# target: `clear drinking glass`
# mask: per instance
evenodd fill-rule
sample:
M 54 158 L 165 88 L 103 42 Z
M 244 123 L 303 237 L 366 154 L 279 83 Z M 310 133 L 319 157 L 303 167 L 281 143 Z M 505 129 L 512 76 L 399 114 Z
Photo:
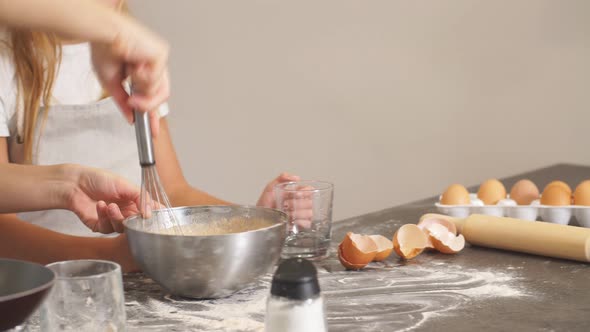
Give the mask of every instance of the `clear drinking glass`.
M 87 332 L 126 331 L 126 318 L 121 268 L 117 263 L 98 260 L 71 260 L 47 265 L 57 276 L 55 284 L 48 297 L 44 302 L 41 309 L 41 331 L 68 331 Z
M 275 186 L 275 192 L 278 208 L 289 216 L 288 233 L 282 254 L 283 258 L 297 257 L 311 259 L 323 258 L 328 256 L 331 237 L 332 209 L 333 205 L 333 184 L 320 181 L 300 181 L 279 184 Z

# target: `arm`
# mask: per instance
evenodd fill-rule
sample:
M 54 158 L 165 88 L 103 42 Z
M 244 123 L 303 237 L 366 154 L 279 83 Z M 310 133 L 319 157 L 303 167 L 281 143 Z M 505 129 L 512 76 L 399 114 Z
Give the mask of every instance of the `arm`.
M 123 232 L 123 227 L 120 222 L 110 222 L 115 219 L 120 220 L 138 213 L 139 195 L 139 189 L 118 176 L 98 169 L 72 164 L 66 164 L 46 166 L 18 165 L 5 163 L 0 165 L 0 213 L 7 213 L 56 209 L 66 209 L 76 213 L 83 223 L 93 231 L 108 234 L 115 231 Z
M 124 271 L 131 271 L 137 269 L 131 255 L 124 235 L 114 238 L 89 238 L 66 235 L 48 230 L 18 219 L 15 214 L 0 214 L 0 257 L 28 260 L 43 264 L 58 261 L 72 259 L 106 259 L 120 263 Z M 8 166 L 8 158 L 6 138 L 0 138 L 0 165 L 4 167 Z M 27 194 L 37 195 L 33 190 Z M 30 181 L 25 177 L 18 180 Z M 1 190 L 2 195 L 6 194 L 5 190 Z M 24 185 L 30 186 L 31 182 Z
M 36 262 L 42 264 L 46 264 L 58 261 L 77 259 L 99 259 L 115 261 L 121 265 L 123 270 L 127 272 L 137 270 L 135 263 L 129 250 L 125 234 L 114 238 L 91 238 L 72 236 L 59 233 L 28 223 L 19 219 L 13 214 L 0 214 L 0 257 L 18 259 Z
M 0 212 L 5 213 L 63 208 L 62 203 L 65 199 L 61 196 L 60 191 L 67 191 L 66 186 L 70 187 L 70 183 L 66 180 L 65 171 L 62 166 L 36 166 L 5 164 L 0 164 L 0 208 Z
M 154 152 L 156 159 L 156 168 L 161 182 L 172 206 L 216 205 L 232 205 L 232 203 L 220 199 L 200 190 L 190 186 L 184 177 L 172 143 L 166 119 L 162 118 L 160 121 L 161 132 L 154 140 Z M 264 189 L 262 194 L 257 202 L 257 206 L 272 208 L 277 208 L 274 191 L 274 186 L 279 183 L 295 181 L 299 180 L 298 176 L 291 175 L 287 173 L 283 173 L 267 185 Z M 123 219 L 118 211 L 112 211 L 115 212 L 109 215 L 111 224 L 121 223 Z
M 167 194 L 173 206 L 210 205 L 232 205 L 232 203 L 219 199 L 189 185 L 184 176 L 171 139 L 167 122 L 165 118 L 160 119 L 160 133 L 154 141 L 154 145 L 156 161 L 156 165 L 160 179 Z M 256 205 L 271 208 L 276 208 L 276 204 L 274 194 L 274 186 L 279 183 L 294 181 L 298 181 L 299 177 L 286 173 L 282 173 L 265 187 Z
M 168 52 L 168 45 L 160 38 L 131 18 L 118 13 L 94 0 L 0 0 L 0 24 L 16 28 L 24 28 L 56 33 L 61 36 L 81 40 L 86 40 L 92 42 L 92 57 L 95 70 L 103 86 L 113 97 L 120 107 L 123 114 L 129 122 L 133 122 L 132 108 L 144 111 L 154 109 L 165 101 L 169 95 L 169 81 L 167 68 Z M 135 91 L 134 96 L 129 96 L 122 87 L 122 82 L 129 76 L 133 82 Z M 157 134 L 157 122 L 153 122 L 155 129 L 154 134 Z
M 54 32 L 71 37 L 95 42 L 110 43 L 114 41 L 122 26 L 132 23 L 121 15 L 93 0 L 0 0 L 0 24 L 22 28 L 28 28 Z

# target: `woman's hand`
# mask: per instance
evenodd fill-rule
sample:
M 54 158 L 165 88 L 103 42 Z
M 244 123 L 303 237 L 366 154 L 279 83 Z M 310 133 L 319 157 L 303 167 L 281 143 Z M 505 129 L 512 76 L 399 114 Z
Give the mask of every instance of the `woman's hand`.
M 156 137 L 159 131 L 158 112 L 153 110 L 157 110 L 159 106 L 167 100 L 170 93 L 169 78 L 167 65 L 169 50 L 168 44 L 163 40 L 131 19 L 121 22 L 117 34 L 110 43 L 92 43 L 92 58 L 95 70 L 103 86 L 114 98 L 126 119 L 133 124 L 133 109 L 145 112 L 150 111 L 150 121 L 152 128 L 152 134 Z M 123 87 L 123 83 L 129 77 L 133 85 L 133 95 L 129 95 Z
M 122 178 L 113 174 L 101 170 L 75 165 L 68 165 L 70 176 L 73 180 L 72 184 L 67 187 L 64 197 L 65 207 L 75 213 L 87 227 L 93 231 L 107 234 L 115 232 L 124 232 L 122 221 L 126 218 L 139 213 L 139 201 L 140 193 L 139 189 Z

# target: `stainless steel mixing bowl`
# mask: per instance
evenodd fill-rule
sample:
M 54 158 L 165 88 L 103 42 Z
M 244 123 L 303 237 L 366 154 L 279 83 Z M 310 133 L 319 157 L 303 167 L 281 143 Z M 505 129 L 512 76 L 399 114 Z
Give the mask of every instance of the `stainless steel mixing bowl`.
M 150 222 L 137 217 L 132 217 L 124 221 L 129 244 L 133 256 L 144 272 L 172 294 L 194 298 L 215 298 L 224 297 L 244 288 L 274 267 L 280 257 L 286 234 L 287 215 L 279 211 L 265 208 L 237 206 L 198 206 L 190 207 L 172 208 L 180 225 L 199 223 L 209 223 L 225 218 L 263 219 L 273 222 L 271 226 L 246 232 L 218 235 L 204 235 L 206 236 L 160 234 L 150 231 Z

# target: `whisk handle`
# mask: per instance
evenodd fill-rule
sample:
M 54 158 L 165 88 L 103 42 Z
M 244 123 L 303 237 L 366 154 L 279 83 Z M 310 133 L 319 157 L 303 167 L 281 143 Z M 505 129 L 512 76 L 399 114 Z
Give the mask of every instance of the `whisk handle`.
M 134 111 L 135 123 L 135 128 L 138 151 L 140 164 L 142 167 L 147 166 L 151 166 L 155 164 L 154 152 L 152 139 L 151 130 L 148 113 L 143 113 L 138 111 Z

